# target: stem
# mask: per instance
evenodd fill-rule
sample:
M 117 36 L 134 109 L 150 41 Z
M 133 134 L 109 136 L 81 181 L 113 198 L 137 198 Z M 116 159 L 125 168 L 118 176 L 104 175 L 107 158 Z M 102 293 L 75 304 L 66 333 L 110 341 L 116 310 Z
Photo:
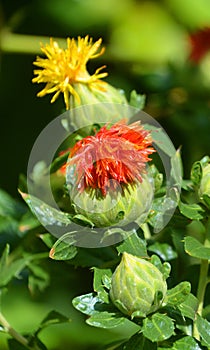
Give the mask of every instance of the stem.
M 19 34 L 13 33 L 8 29 L 10 28 L 4 28 L 1 32 L 0 48 L 3 52 L 10 53 L 16 53 L 35 54 L 39 54 L 40 52 L 40 42 L 44 44 L 48 42 L 49 42 L 49 37 L 45 36 L 38 36 Z M 58 42 L 60 46 L 66 46 L 66 39 L 56 38 L 54 40 Z
M 2 314 L 0 311 L 0 323 L 4 328 L 7 332 L 8 333 L 12 336 L 12 338 L 16 339 L 16 340 L 27 348 L 30 349 L 28 345 L 28 340 L 20 334 L 14 329 L 11 326 Z
M 203 309 L 204 303 L 204 299 L 207 285 L 209 282 L 208 273 L 209 261 L 206 259 L 202 260 L 201 259 L 200 272 L 198 284 L 197 294 L 198 304 L 197 314 L 201 316 L 202 316 Z M 193 335 L 197 340 L 200 340 L 200 335 L 197 328 L 196 324 L 194 322 Z M 206 239 L 204 243 L 204 246 L 208 244 L 209 228 L 210 228 L 209 223 L 209 221 L 208 220 L 206 227 Z
M 144 236 L 145 240 L 150 240 L 151 238 L 151 233 L 149 227 L 147 223 L 145 223 L 141 225 L 141 227 L 144 233 Z

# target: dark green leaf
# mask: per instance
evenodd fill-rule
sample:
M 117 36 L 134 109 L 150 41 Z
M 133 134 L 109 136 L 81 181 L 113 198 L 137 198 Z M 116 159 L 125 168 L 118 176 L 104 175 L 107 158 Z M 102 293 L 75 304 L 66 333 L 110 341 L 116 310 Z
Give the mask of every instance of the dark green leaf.
M 204 343 L 207 347 L 210 347 L 210 322 L 209 322 L 205 319 L 198 315 L 197 314 L 196 321 L 196 325 L 199 333 Z
M 153 342 L 157 342 L 162 341 L 169 338 L 173 335 L 174 331 L 174 325 L 172 319 L 167 316 L 163 314 L 157 313 L 156 313 L 151 317 L 147 317 L 145 320 L 144 318 L 142 330 L 144 336 Z
M 50 172 L 52 173 L 56 171 L 61 168 L 63 164 L 65 164 L 68 158 L 70 150 L 69 152 L 66 152 L 55 159 L 52 163 L 50 167 Z
M 118 316 L 118 314 L 111 312 L 104 311 L 102 312 L 93 313 L 91 317 L 86 320 L 87 324 L 88 324 L 95 327 L 111 329 L 118 326 L 123 324 L 125 322 L 125 318 L 123 317 Z
M 26 212 L 27 208 L 24 204 L 11 197 L 11 196 L 1 189 L 0 190 L 0 215 L 3 216 L 7 217 L 9 216 L 18 219 Z
M 199 205 L 194 203 L 192 204 L 187 204 L 180 202 L 179 205 L 179 207 L 181 214 L 192 220 L 201 220 L 203 217 L 202 212 L 204 212 L 203 208 Z
M 42 321 L 40 325 L 41 330 L 42 329 L 50 325 L 55 324 L 70 322 L 70 319 L 62 314 L 54 310 L 48 313 L 48 314 Z
M 55 260 L 69 260 L 75 257 L 77 253 L 77 248 L 73 245 L 75 242 L 75 240 L 71 237 L 71 233 L 67 233 L 64 235 L 56 241 L 51 249 L 50 253 L 50 257 Z
M 167 291 L 167 293 L 165 301 L 168 304 L 176 306 L 179 305 L 184 302 L 189 295 L 191 290 L 191 286 L 190 283 L 186 281 L 187 282 L 182 282 L 177 285 L 173 288 Z
M 21 344 L 16 340 L 14 339 L 8 339 L 8 342 L 9 350 L 28 350 L 28 347 L 25 346 Z
M 194 295 L 190 293 L 189 295 L 184 302 L 179 305 L 178 304 L 178 308 L 181 312 L 184 317 L 187 317 L 193 320 L 195 319 L 195 315 L 197 311 L 198 305 L 198 300 Z
M 29 264 L 27 265 L 30 271 L 30 273 L 28 279 L 28 285 L 29 289 L 32 294 L 36 294 L 37 291 L 42 292 L 44 291 L 47 286 L 48 286 L 50 281 L 49 274 L 40 266 L 36 264 L 31 263 L 27 263 Z
M 135 231 L 125 239 L 122 243 L 117 246 L 117 251 L 120 253 L 126 252 L 133 255 L 140 257 L 147 257 L 146 242 L 139 237 Z
M 13 261 L 9 262 L 9 245 L 7 245 L 4 251 L 0 260 L 0 285 L 1 287 L 7 285 L 12 278 L 14 277 L 18 277 L 19 274 L 26 265 L 28 260 L 23 258 Z
M 128 342 L 126 342 L 122 349 L 125 350 L 156 350 L 157 348 L 157 344 L 152 342 L 148 339 L 143 336 L 142 334 L 138 333 L 136 334 L 135 334 L 130 338 Z
M 164 261 L 169 261 L 174 259 L 177 257 L 177 253 L 172 247 L 172 246 L 166 243 L 162 243 L 156 242 L 155 243 L 148 247 L 148 250 L 155 253 L 161 257 Z
M 188 236 L 189 237 L 185 237 L 184 242 L 185 240 L 185 251 L 191 256 L 195 257 L 199 259 L 203 259 L 207 260 L 210 259 L 210 248 L 206 247 L 196 239 L 194 237 Z
M 187 336 L 180 339 L 173 344 L 172 350 L 200 350 L 202 349 L 198 344 L 193 337 L 189 336 Z
M 201 197 L 203 197 L 203 201 L 206 205 L 209 210 L 210 208 L 210 196 L 207 194 L 205 194 Z

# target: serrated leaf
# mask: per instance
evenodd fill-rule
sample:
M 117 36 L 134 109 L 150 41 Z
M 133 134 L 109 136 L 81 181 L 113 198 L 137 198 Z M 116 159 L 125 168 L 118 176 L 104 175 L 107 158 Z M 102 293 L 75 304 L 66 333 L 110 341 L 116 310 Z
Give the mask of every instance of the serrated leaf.
M 75 297 L 72 301 L 73 306 L 78 310 L 83 313 L 89 315 L 95 314 L 94 313 L 98 310 L 96 310 L 98 305 L 99 306 L 103 304 L 101 300 L 95 293 L 89 293 L 87 294 Z
M 127 252 L 127 253 L 140 257 L 147 257 L 146 242 L 140 238 L 136 232 L 135 230 L 131 235 L 130 235 L 121 243 L 116 248 L 119 253 Z
M 168 304 L 176 306 L 184 302 L 189 295 L 191 290 L 191 286 L 189 282 L 185 281 L 180 283 L 173 288 L 167 291 L 165 302 Z
M 23 193 L 19 191 L 22 197 L 28 205 L 32 212 L 35 214 L 42 225 L 47 226 L 57 225 L 60 227 L 64 226 L 65 227 L 71 224 L 70 215 L 54 208 L 37 198 L 28 194 L 24 193 Z
M 105 276 L 111 279 L 112 273 L 111 269 L 100 269 L 95 267 L 94 269 L 93 267 L 94 273 L 94 281 L 93 283 L 94 291 L 98 293 L 99 298 L 105 302 L 109 303 L 109 297 L 107 292 L 105 291 L 103 283 L 102 283 L 104 275 Z
M 123 317 L 121 317 L 117 314 L 113 312 L 109 312 L 105 311 L 104 312 L 100 312 L 92 314 L 92 316 L 86 320 L 86 323 L 92 326 L 102 328 L 111 329 L 118 326 L 123 324 L 125 322 L 125 318 Z
M 169 261 L 174 259 L 177 258 L 177 253 L 173 248 L 172 246 L 166 243 L 155 242 L 155 243 L 148 247 L 148 250 L 152 252 L 153 252 L 158 255 L 165 261 Z
M 199 204 L 192 203 L 194 204 L 187 204 L 180 202 L 179 205 L 179 207 L 181 214 L 192 220 L 199 220 L 203 219 L 203 215 L 201 214 L 205 211 L 204 210 Z
M 54 259 L 55 260 L 68 260 L 72 259 L 76 256 L 77 252 L 77 248 L 73 245 L 75 242 L 74 238 L 71 237 L 71 233 L 67 233 L 64 235 L 56 241 L 50 251 L 50 258 Z
M 203 318 L 199 315 L 197 315 L 196 320 L 195 322 L 200 335 L 204 343 L 207 347 L 210 347 L 210 322 Z
M 184 302 L 179 305 L 178 304 L 178 308 L 184 317 L 187 317 L 193 320 L 195 319 L 195 315 L 197 311 L 198 305 L 198 300 L 194 295 L 190 293 L 189 295 Z
M 189 255 L 199 259 L 209 260 L 210 258 L 210 248 L 206 247 L 196 239 L 193 237 L 189 236 L 184 238 L 185 245 L 185 250 Z
M 143 320 L 143 324 L 142 331 L 144 336 L 153 342 L 157 342 L 165 340 L 169 338 L 173 335 L 174 331 L 174 324 L 171 318 L 163 314 L 157 313 L 156 313 L 151 317 L 147 317 L 147 318 Z
M 177 341 L 173 344 L 172 350 L 202 350 L 202 349 L 198 344 L 193 337 L 189 336 L 185 336 Z
M 156 350 L 157 348 L 157 344 L 152 342 L 148 339 L 145 338 L 142 334 L 138 333 L 136 334 L 134 334 L 124 345 L 122 349 L 123 350 Z

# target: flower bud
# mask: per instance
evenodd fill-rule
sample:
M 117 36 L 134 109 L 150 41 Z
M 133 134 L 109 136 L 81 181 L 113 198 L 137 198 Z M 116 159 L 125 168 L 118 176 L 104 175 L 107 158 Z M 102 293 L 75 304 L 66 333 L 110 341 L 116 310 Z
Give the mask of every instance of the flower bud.
M 202 168 L 202 177 L 199 188 L 199 195 L 202 200 L 203 198 L 203 196 L 206 195 L 210 197 L 210 163 L 206 165 Z
M 81 214 L 86 217 L 97 227 L 104 227 L 116 225 L 124 226 L 138 219 L 138 222 L 144 222 L 150 209 L 153 197 L 154 189 L 151 180 L 145 175 L 143 175 L 141 183 L 125 185 L 123 190 L 118 183 L 116 186 L 116 190 L 110 189 L 105 196 L 97 196 L 96 194 L 97 190 L 92 190 L 91 195 L 89 191 L 84 191 L 81 193 L 75 190 L 75 194 L 72 199 L 74 209 L 77 214 Z
M 117 308 L 123 313 L 132 317 L 144 317 L 160 308 L 167 291 L 167 285 L 163 275 L 152 263 L 146 260 L 127 253 L 123 253 L 121 262 L 116 269 L 112 277 L 110 293 L 110 298 Z

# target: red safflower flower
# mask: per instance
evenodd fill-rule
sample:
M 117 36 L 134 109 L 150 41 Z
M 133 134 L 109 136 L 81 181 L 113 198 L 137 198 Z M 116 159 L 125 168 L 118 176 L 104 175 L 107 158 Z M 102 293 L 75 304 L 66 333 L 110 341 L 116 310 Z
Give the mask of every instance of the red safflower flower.
M 121 121 L 111 126 L 105 125 L 93 136 L 86 137 L 76 143 L 74 147 L 70 151 L 69 158 L 66 164 L 67 172 L 69 166 L 74 168 L 74 175 L 76 179 L 76 185 L 79 192 L 82 192 L 86 189 L 99 189 L 104 197 L 109 189 L 116 189 L 116 182 L 121 185 L 136 183 L 137 181 L 142 182 L 142 175 L 145 171 L 146 163 L 151 160 L 148 156 L 155 151 L 152 146 L 152 139 L 149 131 L 145 130 L 139 121 L 127 126 L 125 121 Z
M 191 51 L 189 59 L 194 62 L 197 63 L 201 60 L 210 49 L 210 28 L 206 28 L 195 32 L 191 34 L 189 38 L 191 46 Z

